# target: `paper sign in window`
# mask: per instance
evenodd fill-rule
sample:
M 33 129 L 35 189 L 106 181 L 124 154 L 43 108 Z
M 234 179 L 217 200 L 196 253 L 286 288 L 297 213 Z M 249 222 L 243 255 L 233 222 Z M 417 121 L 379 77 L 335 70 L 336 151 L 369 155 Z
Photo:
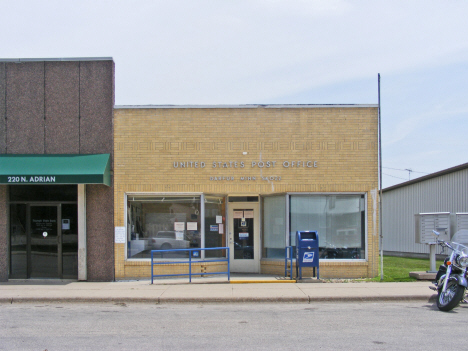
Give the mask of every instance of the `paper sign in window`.
M 197 224 L 199 223 L 195 222 L 187 222 L 187 230 L 196 231 L 197 229 Z
M 126 242 L 125 233 L 125 227 L 115 227 L 115 243 L 124 243 Z
M 184 231 L 185 229 L 185 222 L 174 222 L 174 230 L 177 231 Z

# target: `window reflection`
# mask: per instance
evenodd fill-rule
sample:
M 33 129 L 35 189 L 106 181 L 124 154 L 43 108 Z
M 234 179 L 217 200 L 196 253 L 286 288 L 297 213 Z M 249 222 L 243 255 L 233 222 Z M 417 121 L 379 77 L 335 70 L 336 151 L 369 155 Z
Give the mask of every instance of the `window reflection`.
M 163 250 L 197 248 L 201 248 L 201 239 L 200 228 L 201 224 L 200 213 L 200 196 L 178 197 L 158 196 L 160 197 L 132 197 L 127 204 L 127 236 L 128 245 L 127 258 L 151 258 L 151 250 Z M 159 253 L 158 256 L 162 258 L 167 258 L 188 257 L 188 252 L 169 252 Z
M 263 228 L 265 234 L 263 236 L 263 258 L 285 258 L 286 230 L 286 195 L 281 196 L 277 196 L 265 197 L 263 200 Z
M 10 253 L 11 257 L 10 264 L 10 277 L 14 279 L 27 279 L 27 243 L 28 243 L 26 230 L 27 226 L 26 222 L 27 218 L 27 206 L 24 204 L 12 204 L 10 207 Z
M 364 199 L 364 195 L 329 195 L 325 196 L 303 195 L 295 195 L 290 197 L 290 239 L 291 245 L 295 246 L 295 235 L 296 231 L 318 231 L 319 236 L 320 256 L 321 259 L 358 259 L 365 258 L 365 227 L 364 222 L 365 218 Z

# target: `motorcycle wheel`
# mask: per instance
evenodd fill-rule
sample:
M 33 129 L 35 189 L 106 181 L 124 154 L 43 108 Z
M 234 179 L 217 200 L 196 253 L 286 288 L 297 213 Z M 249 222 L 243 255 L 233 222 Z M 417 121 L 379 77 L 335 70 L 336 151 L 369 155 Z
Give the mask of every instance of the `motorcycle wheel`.
M 461 287 L 456 280 L 453 279 L 448 281 L 446 290 L 444 294 L 442 294 L 442 289 L 438 290 L 437 307 L 442 311 L 449 311 L 456 307 L 460 303 L 464 296 L 465 289 L 462 285 Z

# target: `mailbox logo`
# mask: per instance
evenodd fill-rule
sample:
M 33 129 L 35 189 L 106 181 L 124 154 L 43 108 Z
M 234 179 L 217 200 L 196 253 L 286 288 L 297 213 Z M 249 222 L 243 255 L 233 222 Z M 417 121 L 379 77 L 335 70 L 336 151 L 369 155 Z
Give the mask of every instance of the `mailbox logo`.
M 313 262 L 314 256 L 314 252 L 305 252 L 303 258 L 303 262 Z

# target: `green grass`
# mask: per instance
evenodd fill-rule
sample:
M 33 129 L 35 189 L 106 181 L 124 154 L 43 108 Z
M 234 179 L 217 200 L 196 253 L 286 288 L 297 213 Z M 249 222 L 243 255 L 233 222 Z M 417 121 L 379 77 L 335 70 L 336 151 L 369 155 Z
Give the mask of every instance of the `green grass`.
M 409 276 L 409 272 L 418 271 L 428 271 L 430 268 L 430 263 L 429 259 L 408 258 L 388 256 L 383 256 L 383 269 L 384 277 L 383 282 L 407 282 L 416 281 L 417 279 Z M 379 268 L 378 277 L 367 280 L 369 281 L 381 282 L 380 257 L 379 259 Z M 436 268 L 438 269 L 439 265 L 443 263 L 442 261 L 436 261 Z

